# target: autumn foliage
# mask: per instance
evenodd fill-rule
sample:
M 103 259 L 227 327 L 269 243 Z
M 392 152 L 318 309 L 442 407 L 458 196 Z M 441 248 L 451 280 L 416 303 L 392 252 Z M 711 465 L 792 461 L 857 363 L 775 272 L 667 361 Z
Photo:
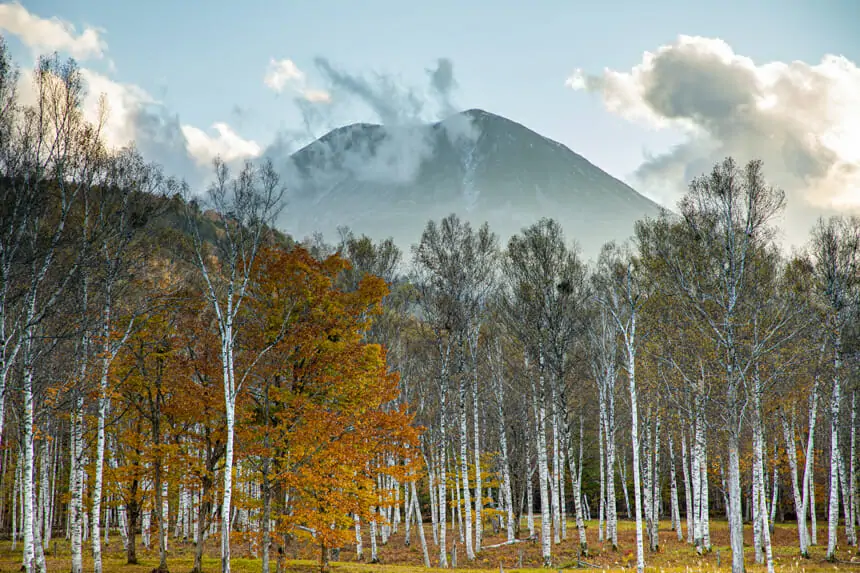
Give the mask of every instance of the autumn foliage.
M 302 248 L 268 247 L 260 253 L 258 277 L 240 319 L 246 323 L 236 356 L 249 374 L 242 382 L 237 413 L 237 460 L 240 471 L 261 482 L 267 491 L 260 509 L 260 501 L 237 495 L 237 507 L 247 511 L 266 510 L 274 527 L 264 532 L 273 542 L 299 536 L 319 545 L 322 565 L 327 564 L 328 550 L 347 544 L 355 518 L 381 520 L 374 512 L 385 492 L 377 491 L 377 476 L 383 471 L 403 481 L 414 469 L 403 464 L 405 448 L 417 446 L 418 432 L 399 397 L 398 374 L 389 370 L 384 348 L 366 341 L 367 332 L 389 290 L 383 279 L 368 275 L 351 291 L 338 288 L 338 277 L 350 267 L 339 255 L 318 261 Z M 129 341 L 116 366 L 115 400 L 136 413 L 115 432 L 117 460 L 110 472 L 114 495 L 122 500 L 131 521 L 138 523 L 143 510 L 151 510 L 157 532 L 162 479 L 166 468 L 180 463 L 185 481 L 169 485 L 202 492 L 197 511 L 202 529 L 215 517 L 220 484 L 216 476 L 223 465 L 225 431 L 217 334 L 212 314 L 202 297 L 186 288 L 174 289 L 169 279 L 160 283 L 157 301 Z M 135 560 L 133 546 L 129 548 L 129 561 Z M 257 536 L 256 547 L 266 542 Z
M 388 370 L 384 350 L 378 345 L 365 342 L 365 335 L 388 290 L 382 278 L 367 276 L 352 293 L 336 288 L 337 276 L 348 268 L 348 263 L 337 255 L 319 262 L 302 248 L 290 250 L 270 249 L 263 253 L 261 279 L 249 310 L 262 324 L 254 332 L 271 335 L 284 316 L 288 316 L 286 334 L 261 363 L 250 406 L 255 411 L 254 424 L 243 429 L 245 439 L 255 444 L 246 449 L 253 456 L 271 459 L 273 488 L 288 495 L 290 502 L 278 512 L 277 522 L 281 532 L 309 535 L 321 548 L 324 563 L 327 549 L 347 543 L 354 516 L 369 518 L 377 497 L 376 476 L 388 458 L 403 459 L 402 449 L 416 444 L 417 432 L 411 424 L 411 416 L 400 406 L 393 405 L 399 394 L 397 374 Z

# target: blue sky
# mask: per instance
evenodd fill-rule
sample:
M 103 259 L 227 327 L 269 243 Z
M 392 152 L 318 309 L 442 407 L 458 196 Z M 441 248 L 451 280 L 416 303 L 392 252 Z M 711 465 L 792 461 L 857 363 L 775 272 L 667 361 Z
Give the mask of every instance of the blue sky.
M 799 61 L 815 67 L 828 53 L 860 63 L 860 2 L 849 0 L 779 0 L 706 2 L 609 0 L 602 1 L 460 2 L 441 0 L 420 3 L 389 0 L 264 2 L 260 0 L 198 2 L 78 0 L 28 0 L 21 5 L 32 16 L 40 19 L 57 18 L 77 34 L 94 27 L 104 46 L 102 57 L 92 57 L 81 64 L 121 84 L 136 86 L 156 99 L 181 123 L 210 133 L 215 122 L 227 123 L 240 137 L 266 147 L 280 131 L 295 129 L 303 118 L 289 90 L 277 94 L 262 81 L 271 61 L 289 59 L 306 74 L 307 85 L 327 90 L 326 81 L 313 61 L 321 55 L 339 69 L 357 75 L 387 74 L 405 86 L 426 87 L 428 70 L 440 57 L 451 58 L 458 87 L 452 97 L 459 108 L 479 107 L 507 117 L 563 143 L 617 177 L 633 182 L 647 157 L 668 153 L 692 135 L 677 121 L 658 129 L 655 123 L 631 121 L 629 114 L 611 107 L 598 79 L 608 69 L 628 73 L 643 60 L 643 53 L 676 43 L 681 34 L 722 40 L 737 54 L 758 64 Z M 340 123 L 376 120 L 371 110 L 353 101 L 330 120 Z M 14 55 L 26 67 L 37 49 L 6 29 Z M 573 90 L 564 83 L 576 69 L 595 80 L 588 89 Z

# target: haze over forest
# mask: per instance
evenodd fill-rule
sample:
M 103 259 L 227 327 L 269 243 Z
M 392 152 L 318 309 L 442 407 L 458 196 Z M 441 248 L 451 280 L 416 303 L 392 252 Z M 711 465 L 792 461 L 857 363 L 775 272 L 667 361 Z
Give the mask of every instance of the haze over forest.
M 74 6 L 40 0 L 0 6 L 0 569 L 94 571 L 325 571 L 412 573 L 418 568 L 495 570 L 537 568 L 820 571 L 857 561 L 860 511 L 856 433 L 860 362 L 860 45 L 847 22 L 860 20 L 853 3 L 792 6 L 766 2 L 708 12 L 663 1 L 645 8 L 617 0 L 619 12 L 562 5 L 472 7 L 401 7 L 382 0 L 351 6 L 270 6 L 213 2 L 203 15 L 183 5 L 136 7 L 130 12 L 93 0 Z

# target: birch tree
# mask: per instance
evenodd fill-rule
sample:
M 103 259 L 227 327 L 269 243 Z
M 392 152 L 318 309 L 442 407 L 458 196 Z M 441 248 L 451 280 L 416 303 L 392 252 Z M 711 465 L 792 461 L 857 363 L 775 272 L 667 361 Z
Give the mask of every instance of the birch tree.
M 637 327 L 638 316 L 647 299 L 647 293 L 639 272 L 636 267 L 637 261 L 628 248 L 609 243 L 602 250 L 594 280 L 596 300 L 611 316 L 624 344 L 624 359 L 622 363 L 627 375 L 631 410 L 631 442 L 633 461 L 634 508 L 636 527 L 637 572 L 642 573 L 645 567 L 642 524 L 643 526 L 643 498 L 640 456 L 638 401 L 636 382 Z
M 597 383 L 602 431 L 605 441 L 605 459 L 601 460 L 602 468 L 606 481 L 606 539 L 611 541 L 613 550 L 617 550 L 618 540 L 615 483 L 615 470 L 616 450 L 615 439 L 616 431 L 615 396 L 618 371 L 618 338 L 616 326 L 610 313 L 605 306 L 598 304 L 593 310 L 587 329 L 590 363 L 592 375 Z
M 844 340 L 847 327 L 857 316 L 860 294 L 860 219 L 853 217 L 820 220 L 813 230 L 809 250 L 814 262 L 814 284 L 823 322 L 824 330 L 828 335 L 831 352 L 832 384 L 830 406 L 831 432 L 830 441 L 830 492 L 828 514 L 828 545 L 826 557 L 829 561 L 835 561 L 839 515 L 839 469 L 841 454 L 839 447 L 839 421 L 843 387 Z
M 785 321 L 775 320 L 762 332 L 759 345 L 749 349 L 739 336 L 744 314 L 750 306 L 750 285 L 753 275 L 751 262 L 757 251 L 768 246 L 773 238 L 773 222 L 784 206 L 784 192 L 766 184 L 759 161 L 753 161 L 740 169 L 730 157 L 714 167 L 710 174 L 694 179 L 680 204 L 681 218 L 677 220 L 675 239 L 665 240 L 670 216 L 663 214 L 661 224 L 636 226 L 640 243 L 654 249 L 654 253 L 666 266 L 672 287 L 686 302 L 699 319 L 702 333 L 712 339 L 721 352 L 720 362 L 724 377 L 723 426 L 727 436 L 729 520 L 733 573 L 742 573 L 744 569 L 740 474 L 740 444 L 744 404 L 743 383 L 752 366 L 764 355 L 778 347 Z
M 497 416 L 499 445 L 499 462 L 501 473 L 500 497 L 504 502 L 507 540 L 510 543 L 514 541 L 516 532 L 514 502 L 512 491 L 511 468 L 507 436 L 505 409 L 505 402 L 509 394 L 505 392 L 505 377 L 504 356 L 501 333 L 494 333 L 487 344 L 488 362 L 491 371 Z
M 16 330 L 16 343 L 21 353 L 21 436 L 23 469 L 22 473 L 23 560 L 26 573 L 45 567 L 40 545 L 36 548 L 36 510 L 34 502 L 35 468 L 34 436 L 35 408 L 42 385 L 36 377 L 38 364 L 52 348 L 45 340 L 44 323 L 60 302 L 63 294 L 77 273 L 82 253 L 60 258 L 61 251 L 73 244 L 77 229 L 70 225 L 80 197 L 101 181 L 104 152 L 100 137 L 100 124 L 92 125 L 82 119 L 81 108 L 84 86 L 80 71 L 72 60 L 64 62 L 55 56 L 40 59 L 34 74 L 35 103 L 22 112 L 17 131 L 17 159 L 22 171 L 11 173 L 13 192 L 22 194 L 35 205 L 26 218 L 21 236 L 27 268 L 21 300 L 21 313 Z
M 0 244 L 0 443 L 2 443 L 6 408 L 6 393 L 9 377 L 21 347 L 18 336 L 19 316 L 23 306 L 14 304 L 16 286 L 20 283 L 20 272 L 16 263 L 22 249 L 29 220 L 37 204 L 30 189 L 20 182 L 26 179 L 29 163 L 26 142 L 15 140 L 15 129 L 21 118 L 21 111 L 17 98 L 18 70 L 12 61 L 4 38 L 0 35 L 0 167 L 4 181 L 0 188 Z
M 204 295 L 214 311 L 220 339 L 220 354 L 224 391 L 226 422 L 226 439 L 223 492 L 221 508 L 221 573 L 230 573 L 230 542 L 236 402 L 238 394 L 260 357 L 273 347 L 271 342 L 249 359 L 243 369 L 236 370 L 236 345 L 242 322 L 237 320 L 252 281 L 256 279 L 257 270 L 255 263 L 260 249 L 268 239 L 274 221 L 280 211 L 284 190 L 271 163 L 256 167 L 248 161 L 235 179 L 231 178 L 230 169 L 221 159 L 214 162 L 215 180 L 208 190 L 207 198 L 217 223 L 217 230 L 210 236 L 204 235 L 201 229 L 203 225 L 189 198 L 186 202 L 186 219 L 193 239 L 195 262 L 205 284 Z
M 92 497 L 91 526 L 94 573 L 102 573 L 101 543 L 97 541 L 100 537 L 100 528 L 106 436 L 106 420 L 110 404 L 108 383 L 111 366 L 128 337 L 138 315 L 143 309 L 130 309 L 129 315 L 119 329 L 115 329 L 116 301 L 117 296 L 125 302 L 132 297 L 120 289 L 128 283 L 128 273 L 133 264 L 128 251 L 133 238 L 143 229 L 149 219 L 158 215 L 158 194 L 164 199 L 169 189 L 162 186 L 163 180 L 160 170 L 149 164 L 134 150 L 126 150 L 111 159 L 107 169 L 105 185 L 95 191 L 94 197 L 96 222 L 93 243 L 100 308 L 97 333 L 99 372 L 96 442 L 96 456 Z
M 585 272 L 576 248 L 568 247 L 560 225 L 552 219 L 543 219 L 510 239 L 503 265 L 506 287 L 505 312 L 510 330 L 521 341 L 531 364 L 536 365 L 536 375 L 530 377 L 535 424 L 542 520 L 542 556 L 545 564 L 550 565 L 553 513 L 560 515 L 558 478 L 559 472 L 556 462 L 551 476 L 548 460 L 547 422 L 552 425 L 552 442 L 554 461 L 562 458 L 563 437 L 562 416 L 558 411 L 561 400 L 560 387 L 569 368 L 569 355 L 575 331 L 582 323 L 583 304 L 586 298 Z M 587 553 L 583 527 L 580 527 L 581 550 Z
M 439 503 L 441 517 L 445 511 L 446 466 L 445 462 L 447 431 L 446 423 L 448 390 L 450 382 L 456 381 L 458 386 L 458 404 L 460 475 L 458 491 L 462 490 L 464 518 L 464 541 L 468 560 L 475 559 L 471 498 L 469 486 L 467 392 L 469 377 L 466 362 L 469 351 L 469 338 L 480 326 L 485 306 L 494 283 L 498 253 L 498 239 L 485 224 L 476 231 L 452 214 L 438 223 L 430 221 L 424 231 L 420 242 L 413 250 L 413 257 L 418 269 L 422 306 L 433 330 L 439 357 L 438 383 L 440 391 L 440 432 L 441 446 Z M 440 567 L 447 563 L 445 551 L 445 535 L 440 535 Z

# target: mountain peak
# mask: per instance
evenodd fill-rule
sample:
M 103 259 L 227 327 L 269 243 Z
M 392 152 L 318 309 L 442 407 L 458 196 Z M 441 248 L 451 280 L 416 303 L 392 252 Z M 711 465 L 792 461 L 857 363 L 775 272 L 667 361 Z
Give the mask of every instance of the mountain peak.
M 498 120 L 511 121 L 506 118 L 479 108 L 471 108 L 460 112 L 455 115 L 463 115 L 475 120 Z
M 288 169 L 295 177 L 290 180 L 292 215 L 286 230 L 299 236 L 318 231 L 330 236 L 343 224 L 378 239 L 393 236 L 403 249 L 417 241 L 428 219 L 438 219 L 454 212 L 478 225 L 486 220 L 503 239 L 544 217 L 556 217 L 589 254 L 595 254 L 604 241 L 629 237 L 636 219 L 657 213 L 658 206 L 563 145 L 506 118 L 478 108 L 465 110 L 432 124 L 390 126 L 358 123 L 335 129 L 291 156 Z
M 510 119 L 479 108 L 472 108 L 457 113 L 438 123 L 443 124 L 454 121 L 457 119 L 463 119 L 467 120 L 477 127 L 483 129 L 493 128 L 505 130 L 508 129 L 518 129 L 525 130 L 540 136 L 523 125 Z

